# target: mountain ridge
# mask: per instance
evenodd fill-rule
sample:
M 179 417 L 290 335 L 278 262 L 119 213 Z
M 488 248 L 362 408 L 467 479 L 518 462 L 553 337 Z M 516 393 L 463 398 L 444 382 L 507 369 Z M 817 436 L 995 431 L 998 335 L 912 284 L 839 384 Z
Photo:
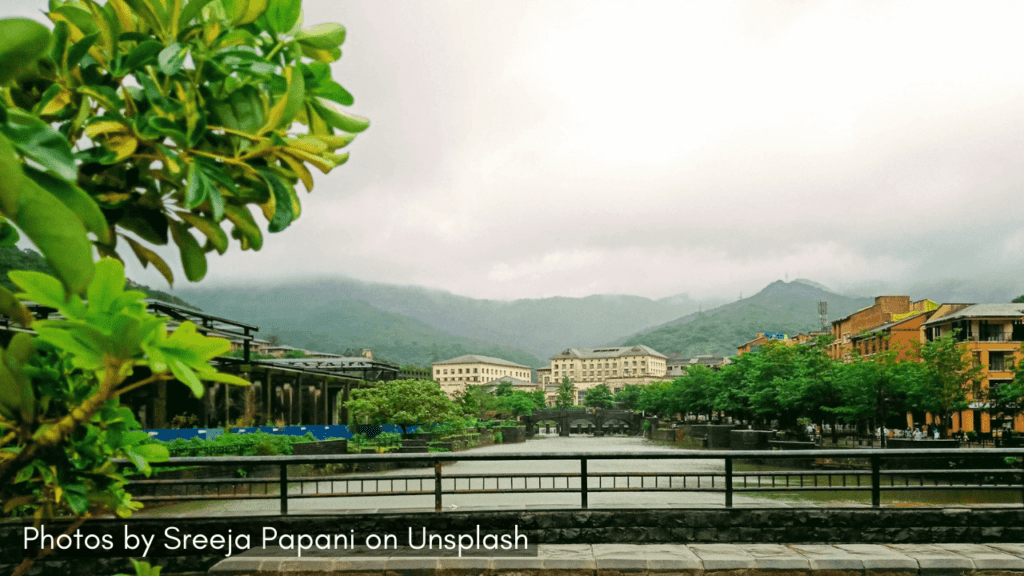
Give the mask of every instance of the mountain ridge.
M 677 351 L 689 356 L 701 354 L 734 355 L 737 347 L 750 340 L 760 332 L 773 331 L 793 334 L 822 329 L 817 304 L 820 300 L 828 302 L 829 318 L 841 317 L 871 304 L 874 299 L 846 297 L 820 288 L 818 284 L 800 279 L 789 282 L 779 280 L 771 283 L 753 296 L 728 303 L 713 309 L 687 315 L 616 340 L 617 344 L 625 345 L 644 344 L 664 353 Z

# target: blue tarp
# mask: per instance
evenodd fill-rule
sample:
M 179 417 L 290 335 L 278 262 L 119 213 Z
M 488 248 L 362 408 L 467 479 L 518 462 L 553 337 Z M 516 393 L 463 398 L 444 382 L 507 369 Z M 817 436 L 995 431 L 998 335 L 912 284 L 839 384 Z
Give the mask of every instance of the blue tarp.
M 382 432 L 403 433 L 402 427 L 395 425 L 387 424 L 382 426 L 358 425 L 353 427 L 354 431 L 345 425 L 318 425 L 277 427 L 273 426 L 255 427 L 234 427 L 229 430 L 233 433 L 241 434 L 257 432 L 290 436 L 303 436 L 309 433 L 319 440 L 324 440 L 330 438 L 339 438 L 350 439 L 354 433 L 361 433 L 371 438 Z M 145 431 L 156 440 L 167 442 L 180 438 L 187 440 L 198 437 L 210 440 L 224 433 L 224 428 L 194 428 L 192 429 L 151 429 Z M 415 431 L 419 427 L 408 427 L 407 432 Z

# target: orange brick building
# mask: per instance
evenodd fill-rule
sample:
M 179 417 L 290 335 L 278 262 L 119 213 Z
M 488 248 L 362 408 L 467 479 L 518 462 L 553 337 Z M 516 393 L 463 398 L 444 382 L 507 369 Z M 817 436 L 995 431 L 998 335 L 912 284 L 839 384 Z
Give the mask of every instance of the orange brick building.
M 857 311 L 845 317 L 832 322 L 832 333 L 834 340 L 829 349 L 829 355 L 834 359 L 840 359 L 848 357 L 854 349 L 854 338 L 863 333 L 911 316 L 920 313 L 932 311 L 938 308 L 937 304 L 927 299 L 914 302 L 910 300 L 909 296 L 877 296 L 875 300 L 875 304 Z
M 1024 342 L 1024 304 L 975 304 L 971 305 L 954 305 L 956 309 L 926 321 L 921 326 L 924 340 L 929 341 L 954 332 L 961 347 L 970 353 L 983 369 L 982 391 L 984 395 L 990 390 L 1013 380 L 1015 366 L 1023 357 L 1021 347 Z M 975 400 L 970 408 L 954 415 L 951 429 L 955 432 L 962 430 L 987 433 L 997 426 L 1009 425 L 1018 432 L 1024 432 L 1024 415 L 989 415 L 981 398 Z

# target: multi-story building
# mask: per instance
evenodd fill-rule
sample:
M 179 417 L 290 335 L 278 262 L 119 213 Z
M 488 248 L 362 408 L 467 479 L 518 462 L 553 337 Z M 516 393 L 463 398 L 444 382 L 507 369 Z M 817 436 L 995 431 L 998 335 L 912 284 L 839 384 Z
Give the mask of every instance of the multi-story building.
M 628 385 L 645 384 L 664 379 L 667 369 L 666 356 L 646 346 L 635 346 L 579 349 L 567 349 L 551 358 L 550 377 L 555 387 L 566 377 L 574 384 L 577 404 L 582 404 L 588 390 L 600 384 L 605 384 L 615 393 Z
M 853 352 L 853 338 L 861 333 L 889 323 L 916 312 L 934 311 L 939 305 L 928 299 L 912 302 L 908 296 L 877 296 L 873 305 L 862 309 L 832 322 L 832 333 L 834 340 L 829 349 L 829 354 L 834 360 L 848 357 Z
M 753 351 L 766 344 L 771 342 L 788 346 L 800 344 L 808 344 L 814 342 L 818 336 L 828 335 L 830 332 L 818 331 L 811 331 L 806 334 L 802 333 L 792 336 L 786 334 L 775 332 L 770 332 L 758 333 L 755 338 L 737 348 L 737 356 Z
M 479 355 L 469 354 L 432 364 L 433 379 L 441 385 L 442 390 L 452 397 L 465 391 L 468 386 L 485 384 L 501 377 L 508 376 L 524 381 L 532 382 L 532 368 L 502 359 Z
M 546 389 L 552 387 L 553 385 L 557 386 L 558 382 L 552 380 L 550 367 L 544 368 L 536 368 L 536 377 L 537 383 L 541 385 L 542 388 Z
M 721 356 L 713 355 L 700 355 L 692 357 L 683 356 L 681 352 L 671 352 L 667 355 L 666 366 L 666 376 L 673 379 L 679 377 L 685 376 L 688 374 L 687 370 L 695 366 L 702 366 L 714 370 L 718 370 L 722 367 L 731 363 L 729 359 Z
M 935 316 L 921 325 L 924 340 L 931 341 L 948 334 L 954 334 L 961 347 L 971 353 L 974 359 L 983 368 L 983 378 L 979 388 L 985 393 L 1013 380 L 1015 365 L 1022 359 L 1021 346 L 1024 341 L 1024 304 L 974 304 L 970 305 L 960 305 L 954 310 L 940 316 Z M 952 430 L 976 431 L 986 433 L 991 431 L 992 419 L 982 403 L 975 401 L 970 409 L 953 415 Z M 1006 423 L 1018 431 L 1024 431 L 1024 414 L 1006 415 Z

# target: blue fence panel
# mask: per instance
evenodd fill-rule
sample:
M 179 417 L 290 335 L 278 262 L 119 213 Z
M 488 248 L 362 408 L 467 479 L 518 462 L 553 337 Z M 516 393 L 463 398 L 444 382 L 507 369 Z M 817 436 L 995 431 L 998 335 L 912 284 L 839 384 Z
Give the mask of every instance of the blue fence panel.
M 325 440 L 331 438 L 351 439 L 354 433 L 362 433 L 371 439 L 382 432 L 403 433 L 402 426 L 386 424 L 381 426 L 357 425 L 354 432 L 347 425 L 327 425 L 287 426 L 237 427 L 229 429 L 233 433 L 242 434 L 258 432 L 290 436 L 303 436 L 308 433 L 313 435 L 317 440 Z M 151 429 L 146 431 L 150 436 L 159 441 L 168 442 L 179 438 L 186 440 L 198 437 L 211 440 L 224 433 L 222 428 L 194 428 L 192 429 Z M 419 429 L 418 425 L 404 429 L 408 432 L 413 432 Z

